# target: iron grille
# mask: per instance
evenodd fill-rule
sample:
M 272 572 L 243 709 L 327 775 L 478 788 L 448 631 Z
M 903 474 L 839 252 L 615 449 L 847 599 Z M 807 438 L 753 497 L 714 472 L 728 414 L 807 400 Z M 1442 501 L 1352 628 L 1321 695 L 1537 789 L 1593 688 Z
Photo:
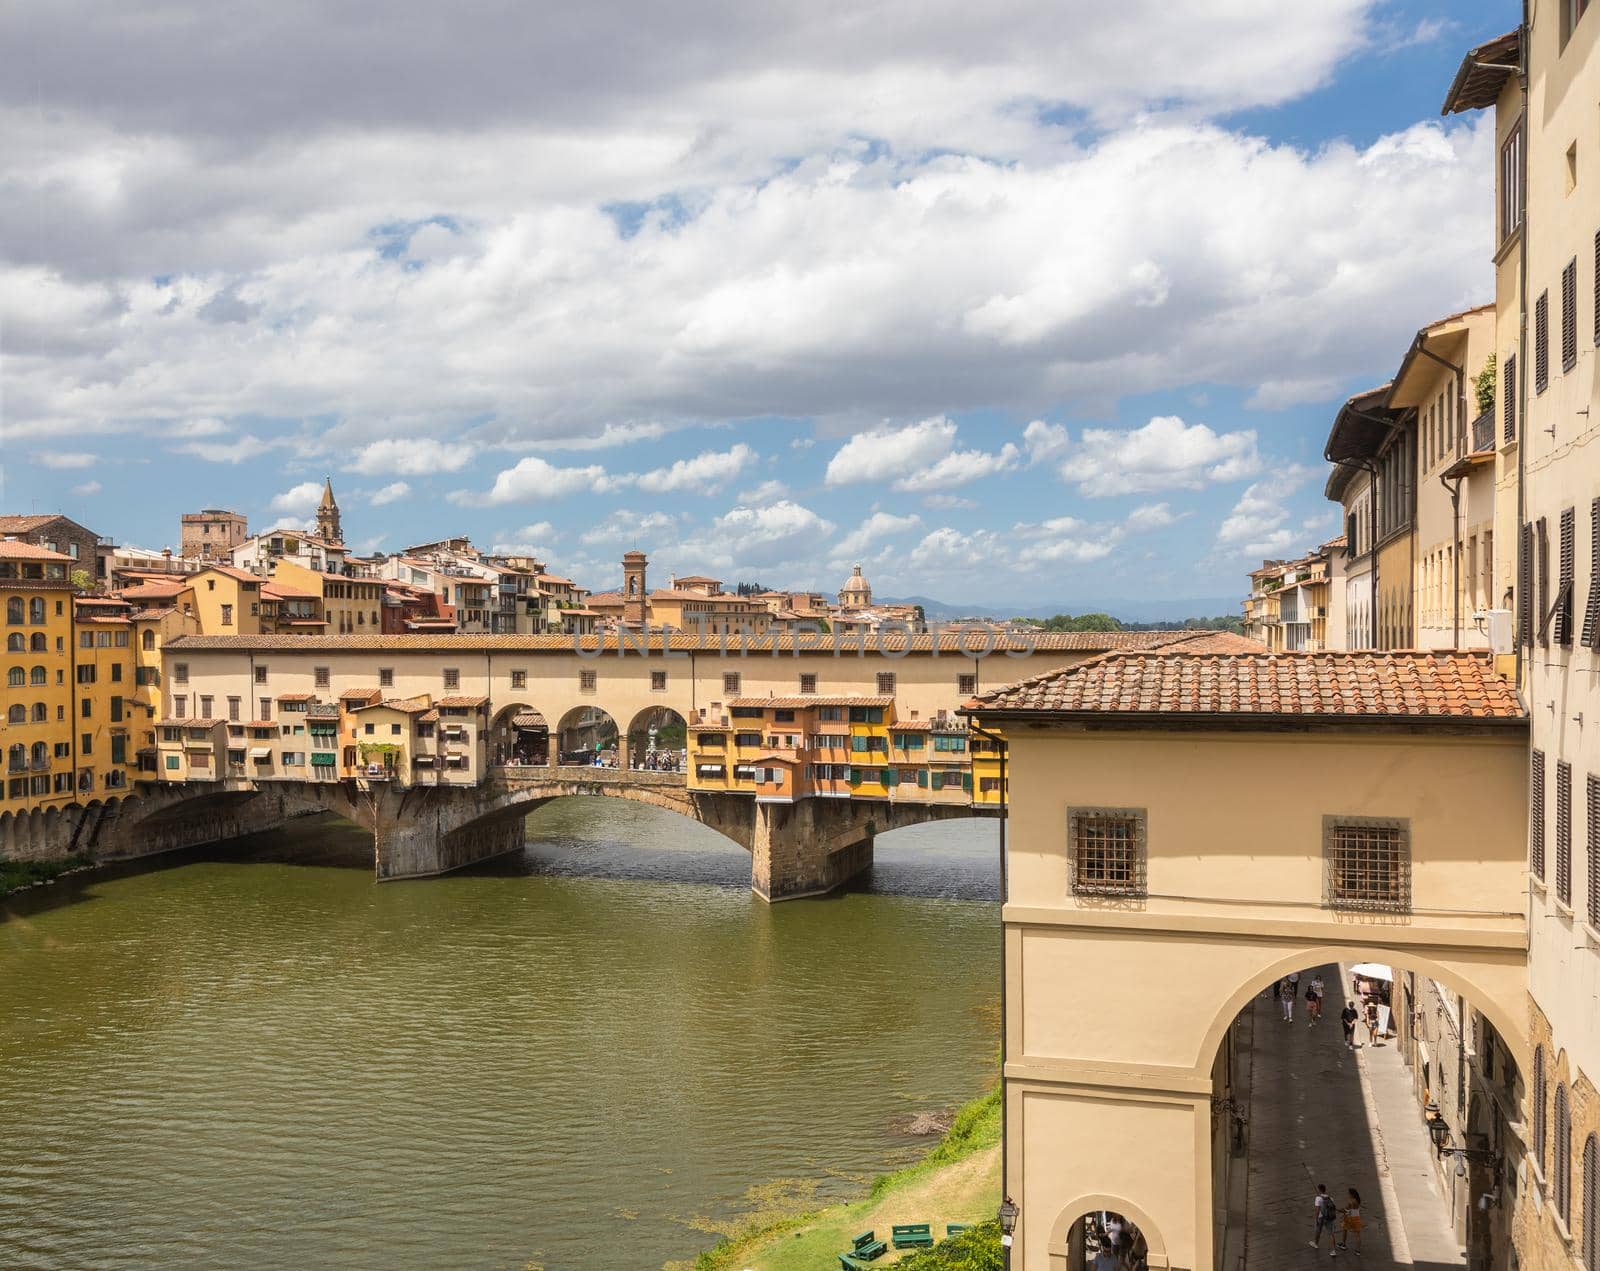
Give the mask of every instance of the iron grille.
M 1583 1233 L 1582 1252 L 1584 1271 L 1600 1271 L 1600 1141 L 1592 1132 L 1586 1139 L 1582 1155 L 1583 1177 L 1583 1221 L 1581 1227 Z
M 1142 809 L 1101 808 L 1077 808 L 1069 811 L 1070 877 L 1072 892 L 1076 895 L 1119 897 L 1142 897 L 1147 895 L 1145 814 Z
M 1545 877 L 1545 772 L 1544 753 L 1537 749 L 1530 753 L 1530 813 L 1529 817 L 1530 857 L 1530 867 L 1535 877 L 1543 881 Z
M 1545 1068 L 1545 1053 L 1542 1045 L 1535 1049 L 1533 1060 L 1534 1067 L 1532 1099 L 1533 1127 L 1532 1125 L 1534 1156 L 1542 1175 L 1545 1170 L 1546 1122 L 1547 1086 Z
M 1590 559 L 1591 571 L 1585 612 L 1580 639 L 1585 647 L 1600 651 L 1600 498 L 1595 498 L 1591 505 L 1591 550 Z
M 1554 1205 L 1564 1225 L 1571 1226 L 1571 1133 L 1569 1096 L 1566 1085 L 1558 1085 L 1554 1097 L 1553 1199 Z
M 1408 823 L 1403 820 L 1350 817 L 1328 817 L 1324 819 L 1324 848 L 1326 889 L 1325 902 L 1330 908 L 1368 912 L 1407 913 L 1411 908 Z
M 1572 896 L 1571 848 L 1572 844 L 1572 773 L 1570 763 L 1560 759 L 1556 766 L 1556 874 L 1555 883 L 1558 900 L 1570 908 Z

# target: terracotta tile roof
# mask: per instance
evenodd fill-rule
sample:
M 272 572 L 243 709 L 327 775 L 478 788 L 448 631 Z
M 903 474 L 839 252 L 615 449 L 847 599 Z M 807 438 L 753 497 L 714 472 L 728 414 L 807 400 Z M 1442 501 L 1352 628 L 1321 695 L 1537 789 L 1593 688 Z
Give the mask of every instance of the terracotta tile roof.
M 18 559 L 70 564 L 75 563 L 74 558 L 67 554 L 56 552 L 44 547 L 20 541 L 0 540 L 0 559 Z
M 435 709 L 423 713 L 417 717 L 419 722 L 437 722 L 440 718 L 439 712 Z
M 278 725 L 276 721 L 270 720 L 253 720 L 244 722 L 246 727 L 254 729 L 271 730 L 276 733 Z
M 1465 55 L 1451 84 L 1441 110 L 1442 116 L 1483 108 L 1494 104 L 1508 79 L 1515 75 L 1521 55 L 1521 32 L 1519 28 L 1474 47 Z
M 1113 650 L 1159 649 L 1216 635 L 1212 632 L 1189 630 L 1090 632 L 1037 632 L 1021 634 L 984 629 L 963 633 L 870 635 L 833 640 L 826 632 L 807 635 L 777 633 L 747 637 L 651 632 L 648 648 L 733 653 L 813 652 L 846 655 L 855 651 L 980 656 L 986 653 L 1069 652 L 1102 653 Z M 511 650 L 533 653 L 570 654 L 575 648 L 613 653 L 619 649 L 616 633 L 575 637 L 570 634 L 522 635 L 418 633 L 398 634 L 181 636 L 174 641 L 195 650 L 230 651 L 293 650 L 302 652 L 371 650 L 406 651 L 464 651 Z M 643 635 L 623 640 L 624 652 L 630 655 L 640 650 Z
M 156 721 L 158 727 L 208 728 L 214 727 L 220 721 L 202 718 L 164 718 Z
M 294 692 L 296 693 L 284 693 L 277 696 L 278 702 L 308 702 L 314 699 L 314 694 L 310 693 Z
M 429 711 L 433 708 L 426 699 L 418 698 L 409 699 L 386 699 L 381 701 L 369 702 L 353 709 L 357 711 L 361 711 L 379 707 L 390 709 L 409 714 L 421 714 Z
M 487 696 L 459 695 L 439 697 L 434 705 L 441 707 L 480 707 L 486 705 L 489 700 Z
M 170 599 L 189 589 L 190 584 L 186 582 L 160 582 L 150 581 L 122 589 L 118 594 L 125 599 Z
M 270 581 L 263 583 L 261 590 L 263 596 L 281 600 L 285 599 L 294 600 L 316 600 L 321 598 L 319 594 L 296 589 L 281 583 Z
M 340 702 L 355 700 L 370 702 L 378 700 L 381 696 L 381 690 L 375 686 L 370 688 L 353 688 L 342 691 L 339 695 Z M 171 643 L 177 642 L 169 642 L 169 648 Z
M 40 515 L 0 515 L 0 534 L 11 534 L 26 533 L 40 528 L 56 520 L 59 514 L 44 514 Z
M 194 578 L 209 572 L 216 573 L 237 581 L 261 584 L 265 581 L 261 576 L 231 565 L 219 564 L 212 564 L 199 571 Z
M 1245 718 L 1261 722 L 1288 717 L 1328 721 L 1451 722 L 1521 722 L 1527 719 L 1512 684 L 1497 675 L 1489 655 L 1453 652 L 1333 652 L 1266 654 L 1176 652 L 1114 653 L 980 695 L 964 711 L 983 717 L 1008 713 L 1134 719 L 1142 717 Z

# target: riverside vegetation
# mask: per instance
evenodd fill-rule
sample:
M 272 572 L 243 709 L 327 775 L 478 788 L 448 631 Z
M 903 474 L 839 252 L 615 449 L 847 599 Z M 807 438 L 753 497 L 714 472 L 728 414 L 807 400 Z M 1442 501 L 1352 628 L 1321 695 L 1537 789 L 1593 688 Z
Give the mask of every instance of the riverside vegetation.
M 86 859 L 74 855 L 65 858 L 43 861 L 25 861 L 0 859 L 0 898 L 40 883 L 52 881 L 63 874 L 90 865 Z
M 803 1213 L 776 1214 L 770 1205 L 691 1263 L 669 1264 L 669 1271 L 806 1271 L 837 1265 L 837 1252 L 849 1248 L 852 1235 L 870 1228 L 885 1237 L 895 1222 L 929 1221 L 938 1234 L 951 1222 L 976 1223 L 970 1232 L 942 1240 L 931 1249 L 906 1253 L 874 1265 L 893 1265 L 906 1271 L 998 1271 L 1001 1265 L 998 1224 L 990 1220 L 1000 1202 L 1000 1091 L 997 1087 L 959 1109 L 943 1139 L 919 1161 L 874 1179 L 864 1199 Z

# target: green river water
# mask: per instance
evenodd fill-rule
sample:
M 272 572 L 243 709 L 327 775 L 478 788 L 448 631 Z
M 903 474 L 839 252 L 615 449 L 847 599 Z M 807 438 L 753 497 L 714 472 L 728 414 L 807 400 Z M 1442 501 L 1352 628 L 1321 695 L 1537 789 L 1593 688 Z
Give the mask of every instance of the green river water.
M 565 799 L 533 814 L 525 853 L 446 879 L 374 886 L 368 837 L 346 824 L 318 820 L 238 843 L 78 876 L 0 902 L 0 1268 L 656 1268 L 711 1245 L 713 1229 L 746 1211 L 750 1186 L 788 1178 L 816 1183 L 819 1200 L 859 1192 L 860 1181 L 927 1146 L 896 1131 L 900 1118 L 972 1098 L 994 1072 L 998 959 L 994 822 L 950 822 L 881 837 L 872 873 L 839 897 L 767 907 L 748 892 L 748 854 L 693 822 L 622 800 Z

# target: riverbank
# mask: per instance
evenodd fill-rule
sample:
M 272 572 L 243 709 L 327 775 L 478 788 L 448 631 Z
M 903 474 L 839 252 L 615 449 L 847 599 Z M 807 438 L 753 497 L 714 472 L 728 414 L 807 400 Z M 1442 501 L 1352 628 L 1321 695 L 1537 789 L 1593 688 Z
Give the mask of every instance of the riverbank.
M 58 859 L 39 861 L 0 859 L 0 898 L 40 884 L 51 882 L 65 874 L 90 867 L 90 863 L 81 857 L 67 857 Z
M 852 1236 L 870 1229 L 886 1240 L 895 1223 L 929 1222 L 936 1236 L 942 1237 L 947 1223 L 976 1223 L 993 1217 L 1000 1200 L 1000 1093 L 998 1087 L 960 1109 L 943 1139 L 920 1161 L 875 1179 L 866 1198 L 802 1214 L 779 1216 L 760 1214 L 751 1219 L 749 1227 L 727 1238 L 692 1262 L 668 1264 L 668 1271 L 806 1271 L 837 1264 L 836 1254 L 849 1248 Z M 892 1253 L 874 1266 L 886 1266 L 913 1255 Z

